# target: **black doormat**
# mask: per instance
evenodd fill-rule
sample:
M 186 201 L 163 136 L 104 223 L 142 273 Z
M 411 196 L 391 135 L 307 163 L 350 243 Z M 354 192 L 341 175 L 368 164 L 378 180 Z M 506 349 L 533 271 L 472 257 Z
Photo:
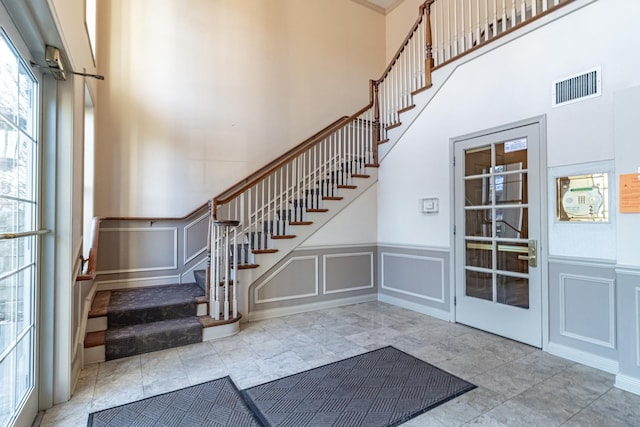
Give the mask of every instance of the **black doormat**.
M 410 419 L 477 387 L 430 364 L 389 346 L 240 391 L 231 380 L 227 377 L 89 414 L 88 427 L 165 426 L 226 426 L 239 427 L 264 426 L 317 427 L 396 426 Z
M 289 426 L 293 427 L 312 426 L 370 427 L 377 426 L 396 426 L 445 402 L 474 389 L 474 385 L 410 355 L 389 346 L 244 390 L 242 394 L 265 426 Z
M 212 426 L 260 426 L 259 422 L 252 413 L 243 400 L 238 390 L 229 377 L 219 379 L 112 408 L 89 414 L 87 427 L 114 427 L 141 426 L 191 427 Z

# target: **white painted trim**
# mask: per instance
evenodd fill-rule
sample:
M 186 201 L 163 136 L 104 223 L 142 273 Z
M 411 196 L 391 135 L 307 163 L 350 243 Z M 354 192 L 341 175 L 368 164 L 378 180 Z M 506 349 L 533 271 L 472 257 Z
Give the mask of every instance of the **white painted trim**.
M 316 251 L 337 250 L 359 248 L 367 248 L 372 247 L 376 248 L 379 244 L 374 242 L 373 243 L 351 244 L 345 244 L 322 246 L 303 246 L 301 245 L 296 248 L 294 252 L 309 251 Z
M 357 290 L 370 289 L 374 288 L 374 252 L 361 252 L 357 253 L 331 254 L 323 254 L 323 294 L 332 294 L 352 291 Z M 344 288 L 336 290 L 327 291 L 327 276 L 326 272 L 327 268 L 327 258 L 352 257 L 365 256 L 370 255 L 370 282 L 368 285 L 364 285 L 348 288 Z
M 249 321 L 256 321 L 297 314 L 349 305 L 375 301 L 378 299 L 377 294 L 368 294 L 366 295 L 337 299 L 306 304 L 297 305 L 292 307 L 287 307 L 263 310 L 256 311 L 249 313 Z
M 264 280 L 261 284 L 255 287 L 254 292 L 254 300 L 255 304 L 265 303 L 295 299 L 308 297 L 319 296 L 319 281 L 318 276 L 319 266 L 318 255 L 311 256 L 293 257 L 289 259 Z M 311 293 L 287 296 L 283 297 L 264 299 L 260 299 L 258 294 L 260 289 L 264 287 L 268 283 L 277 275 L 295 261 L 306 260 L 310 260 L 310 259 L 314 260 L 315 268 L 314 281 L 315 279 L 315 292 Z
M 454 318 L 453 313 L 427 306 L 422 305 L 402 299 L 384 294 L 378 294 L 378 301 L 386 303 L 410 310 L 427 315 L 446 321 L 453 322 Z
M 167 266 L 162 266 L 143 268 L 137 268 L 117 270 L 96 271 L 96 275 L 100 275 L 121 273 L 144 272 L 154 271 L 173 270 L 178 269 L 177 238 L 177 234 L 178 230 L 177 227 L 152 227 L 148 228 L 137 227 L 133 228 L 109 228 L 101 229 L 99 233 L 108 232 L 160 232 L 173 231 L 173 265 Z
M 560 307 L 560 334 L 569 338 L 612 349 L 615 349 L 615 281 L 611 279 L 578 275 L 564 273 L 560 273 L 559 277 L 560 297 L 559 305 Z M 567 331 L 566 326 L 566 318 L 565 307 L 566 303 L 565 292 L 565 285 L 568 278 L 589 282 L 605 284 L 609 286 L 609 341 L 605 341 Z
M 86 333 L 107 330 L 108 324 L 107 316 L 98 317 L 92 318 L 87 319 Z
M 206 270 L 207 262 L 207 258 L 204 258 L 204 259 L 182 273 L 181 272 L 180 279 L 180 283 L 193 283 L 194 280 L 195 282 L 195 276 L 192 276 L 193 280 L 185 281 L 186 277 L 190 274 L 193 274 L 194 271 L 200 269 Z
M 640 368 L 640 287 L 635 287 L 635 303 L 636 319 L 635 326 L 636 338 L 635 336 L 636 344 L 636 366 Z
M 616 376 L 614 385 L 615 387 L 628 392 L 640 395 L 640 379 L 630 376 L 623 374 L 618 373 Z
M 604 259 L 589 259 L 568 257 L 554 256 L 549 256 L 547 261 L 551 264 L 557 264 L 579 266 L 595 267 L 604 268 L 610 268 L 615 265 L 615 261 Z
M 633 266 L 616 265 L 615 270 L 617 274 L 621 274 L 635 276 L 640 276 L 640 267 L 634 266 Z
M 194 259 L 207 250 L 207 246 L 206 245 L 191 256 L 187 258 L 188 234 L 188 230 L 194 226 L 201 221 L 208 220 L 209 214 L 207 213 L 196 219 L 190 223 L 184 226 L 183 233 L 183 265 L 187 264 Z
M 436 302 L 441 303 L 445 303 L 445 286 L 444 261 L 442 258 L 438 258 L 423 256 L 398 253 L 382 252 L 381 255 L 381 279 L 380 277 L 381 288 L 384 289 L 400 293 L 414 297 Z M 441 297 L 440 299 L 425 295 L 415 293 L 385 285 L 385 277 L 384 273 L 385 263 L 385 256 L 414 259 L 419 259 L 429 261 L 436 261 L 440 263 L 441 278 Z
M 84 348 L 84 366 L 95 363 L 104 362 L 106 358 L 106 349 L 105 345 L 96 346 L 88 348 Z
M 172 285 L 179 284 L 180 276 L 176 275 L 170 276 L 147 277 L 139 278 L 135 278 L 111 280 L 100 281 L 96 280 L 98 290 L 108 290 L 127 289 L 152 286 Z
M 616 375 L 619 370 L 619 363 L 617 360 L 609 359 L 599 356 L 580 350 L 572 348 L 559 344 L 549 342 L 547 348 L 547 352 L 553 355 L 560 357 L 579 363 Z
M 431 246 L 413 245 L 405 245 L 390 243 L 381 242 L 377 244 L 378 248 L 386 247 L 391 248 L 401 249 L 420 250 L 425 251 L 444 252 L 448 253 L 452 252 L 452 248 L 444 247 Z
M 204 342 L 218 339 L 235 335 L 240 331 L 240 322 L 236 320 L 236 322 L 215 326 L 204 328 L 202 332 L 203 336 L 202 340 Z

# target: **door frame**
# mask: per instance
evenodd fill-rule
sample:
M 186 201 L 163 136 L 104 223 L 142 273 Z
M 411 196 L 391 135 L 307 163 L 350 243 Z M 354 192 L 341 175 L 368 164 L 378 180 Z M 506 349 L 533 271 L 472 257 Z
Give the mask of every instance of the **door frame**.
M 539 147 L 538 184 L 541 192 L 540 201 L 540 239 L 538 243 L 538 265 L 540 269 L 541 287 L 541 307 L 542 349 L 546 351 L 549 340 L 549 306 L 548 253 L 548 217 L 547 142 L 546 115 L 541 115 L 453 137 L 449 139 L 449 153 L 450 157 L 449 178 L 450 187 L 449 192 L 451 208 L 449 212 L 451 228 L 450 237 L 451 256 L 450 269 L 450 309 L 452 321 L 457 322 L 457 317 L 455 301 L 456 297 L 456 280 L 457 256 L 459 251 L 465 249 L 456 247 L 455 224 L 456 205 L 454 160 L 455 156 L 455 143 L 461 141 L 488 135 L 528 125 L 538 125 Z

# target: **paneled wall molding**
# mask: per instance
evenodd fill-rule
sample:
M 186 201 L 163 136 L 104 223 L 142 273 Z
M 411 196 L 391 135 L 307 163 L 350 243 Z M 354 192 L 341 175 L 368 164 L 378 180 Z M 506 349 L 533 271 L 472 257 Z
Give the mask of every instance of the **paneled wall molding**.
M 615 349 L 615 315 L 616 311 L 615 302 L 615 281 L 611 279 L 579 275 L 564 273 L 560 273 L 559 277 L 560 287 L 560 321 L 561 323 L 560 334 L 567 337 L 589 343 L 612 349 Z M 609 304 L 608 308 L 609 334 L 609 340 L 605 341 L 592 337 L 569 331 L 566 324 L 567 317 L 566 314 L 566 306 L 567 302 L 566 293 L 567 279 L 571 279 L 600 284 L 608 285 L 608 290 Z
M 150 286 L 155 286 L 170 285 L 179 283 L 180 277 L 179 275 L 171 275 L 169 276 L 148 277 L 134 278 L 130 278 L 107 280 L 101 280 L 97 279 L 95 283 L 97 284 L 97 290 L 110 290 L 121 289 L 136 288 Z
M 193 253 L 189 255 L 189 231 L 193 228 L 200 223 L 204 221 L 208 221 L 209 215 L 210 214 L 206 213 L 185 226 L 183 230 L 183 265 L 186 265 L 200 255 L 204 253 L 207 249 L 206 244 L 202 247 Z
M 324 246 L 306 246 L 302 245 L 296 249 L 296 252 L 300 252 L 309 250 L 310 251 L 318 251 L 339 250 L 356 248 L 371 247 L 376 247 L 377 243 L 372 243 L 345 244 Z
M 546 349 L 550 354 L 592 367 L 613 374 L 617 374 L 619 370 L 619 364 L 617 360 L 608 359 L 591 353 L 555 343 L 549 343 L 546 348 Z
M 336 299 L 292 306 L 271 309 L 259 310 L 249 313 L 249 321 L 255 321 L 296 314 L 325 309 L 367 302 L 376 301 L 378 297 L 374 294 L 368 294 L 359 296 Z
M 256 304 L 281 301 L 318 296 L 319 294 L 318 267 L 318 256 L 315 255 L 311 256 L 295 256 L 290 258 L 265 279 L 262 283 L 255 287 L 254 292 L 254 300 Z M 278 274 L 286 269 L 293 263 L 307 260 L 313 260 L 315 271 L 314 278 L 315 276 L 315 288 L 313 292 L 304 293 L 272 298 L 261 299 L 259 294 L 261 289 L 270 284 L 270 283 Z
M 636 352 L 636 367 L 640 368 L 640 287 L 636 286 L 635 289 L 635 330 Z
M 202 260 L 183 272 L 180 276 L 180 283 L 191 283 L 195 282 L 194 271 L 199 270 L 206 270 L 207 266 L 207 258 L 202 259 Z
M 451 253 L 452 249 L 448 247 L 431 246 L 415 245 L 404 245 L 392 243 L 381 242 L 376 245 L 380 248 L 389 247 L 387 248 L 401 249 L 420 250 L 425 251 L 438 252 L 442 252 Z
M 388 252 L 381 251 L 381 276 L 380 280 L 382 289 L 391 291 L 417 298 L 440 303 L 445 303 L 445 269 L 444 260 L 440 258 L 418 255 Z M 440 293 L 439 297 L 431 296 L 410 291 L 400 288 L 396 285 L 386 283 L 385 276 L 385 267 L 387 262 L 386 258 L 394 258 L 392 257 L 431 262 L 439 264 L 439 271 L 440 275 L 439 279 L 440 283 L 439 289 Z
M 356 290 L 371 289 L 375 287 L 374 280 L 374 253 L 370 251 L 371 252 L 356 252 L 350 253 L 328 254 L 323 254 L 323 294 L 332 294 L 352 291 Z M 328 290 L 327 277 L 328 276 L 327 271 L 328 260 L 332 258 L 364 257 L 369 256 L 370 274 L 369 277 L 369 283 L 332 290 Z
M 615 260 L 601 259 L 582 258 L 574 257 L 570 257 L 556 256 L 550 255 L 548 258 L 548 262 L 551 263 L 568 265 L 583 266 L 595 267 L 600 266 L 608 268 L 615 266 L 616 264 Z
M 620 264 L 616 265 L 615 270 L 617 274 L 621 274 L 635 276 L 640 276 L 640 266 L 635 266 L 619 265 Z
M 96 275 L 114 274 L 121 273 L 149 272 L 153 271 L 176 270 L 178 267 L 178 227 L 131 227 L 129 228 L 101 228 L 100 232 L 101 234 L 116 233 L 120 233 L 124 235 L 128 233 L 172 233 L 173 241 L 171 249 L 173 253 L 171 258 L 172 260 L 171 264 L 148 267 L 142 267 L 106 270 L 97 271 Z M 101 239 L 101 243 L 105 242 L 105 239 Z

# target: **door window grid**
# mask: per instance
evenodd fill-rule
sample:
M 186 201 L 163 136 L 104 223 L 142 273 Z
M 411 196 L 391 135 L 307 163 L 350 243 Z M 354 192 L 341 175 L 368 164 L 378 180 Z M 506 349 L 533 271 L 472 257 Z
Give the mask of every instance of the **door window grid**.
M 527 254 L 528 232 L 526 228 L 528 204 L 526 193 L 527 185 L 526 150 L 516 149 L 505 150 L 505 146 L 510 142 L 502 142 L 465 150 L 465 234 L 464 238 L 466 250 L 465 265 L 465 295 L 494 302 L 528 308 L 528 272 L 526 266 L 521 272 L 515 271 L 511 266 L 519 264 L 518 254 Z M 515 299 L 506 296 L 513 292 L 523 295 Z M 524 161 L 518 162 L 519 152 L 525 154 Z M 523 145 L 526 149 L 526 139 L 522 139 Z

